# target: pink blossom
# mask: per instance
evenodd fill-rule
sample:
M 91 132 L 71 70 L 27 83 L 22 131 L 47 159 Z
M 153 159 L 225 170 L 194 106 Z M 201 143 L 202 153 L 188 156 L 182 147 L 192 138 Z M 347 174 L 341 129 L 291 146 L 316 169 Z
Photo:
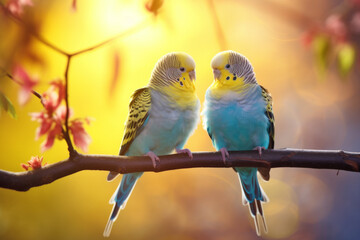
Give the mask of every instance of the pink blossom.
M 30 167 L 31 168 L 34 170 L 39 169 L 46 165 L 46 164 L 47 163 L 43 164 L 42 165 L 43 157 L 36 156 L 34 157 L 32 156 L 30 160 L 27 163 L 27 165 L 23 163 L 22 162 L 21 167 L 25 169 L 27 171 L 28 171 Z
M 87 152 L 88 148 L 89 143 L 90 145 L 91 140 L 90 136 L 88 134 L 85 130 L 83 124 L 85 123 L 80 119 L 76 119 L 71 121 L 69 128 L 73 136 L 74 144 L 82 150 L 82 151 Z M 89 119 L 85 119 L 85 122 L 89 124 Z
M 49 118 L 47 114 L 43 112 L 39 112 L 41 113 L 30 113 L 31 119 L 31 120 L 36 121 L 38 121 L 40 124 L 41 125 L 37 128 L 36 133 L 35 139 L 37 140 L 39 137 L 47 133 L 50 129 L 53 123 L 53 119 Z
M 56 109 L 60 106 L 62 100 L 64 100 L 65 96 L 65 87 L 61 80 L 56 80 L 58 81 L 53 81 L 50 83 L 51 85 L 49 89 L 42 95 L 42 102 L 46 110 L 49 115 L 52 115 Z
M 47 135 L 45 141 L 41 145 L 41 150 L 45 151 L 49 149 L 53 146 L 55 139 L 63 139 L 63 129 L 65 129 L 66 115 L 66 106 L 61 104 L 65 97 L 65 86 L 60 80 L 51 82 L 50 88 L 42 95 L 42 102 L 44 106 L 44 111 L 36 113 L 31 113 L 31 119 L 40 123 L 40 125 L 36 131 L 36 139 L 44 135 Z M 79 119 L 69 120 L 69 128 L 70 132 L 73 136 L 74 144 L 82 150 L 86 152 L 91 139 L 85 130 L 84 126 L 84 122 L 88 124 L 90 123 L 90 119 L 87 118 L 83 119 Z M 69 119 L 72 115 L 72 111 L 73 110 L 69 109 Z
M 9 0 L 6 5 L 6 7 L 13 15 L 18 16 L 22 15 L 24 10 L 24 6 L 33 6 L 33 4 L 32 0 Z
M 58 123 L 55 123 L 53 128 L 52 128 L 46 133 L 48 134 L 46 139 L 41 145 L 41 151 L 43 152 L 49 149 L 53 146 L 55 138 L 63 139 L 62 130 L 62 125 Z
M 32 89 L 37 85 L 38 81 L 37 79 L 31 78 L 21 66 L 16 66 L 13 71 L 13 78 L 21 84 L 21 86 L 18 97 L 19 104 L 22 105 L 26 104 L 29 100 L 32 92 Z
M 29 168 L 29 166 L 23 163 L 21 165 L 22 169 L 23 167 L 27 172 Z
M 37 139 L 41 136 L 47 134 L 47 136 L 46 140 L 42 143 L 41 148 L 42 151 L 45 151 L 49 149 L 53 146 L 55 138 L 61 139 L 63 138 L 62 127 L 63 126 L 65 122 L 66 112 L 66 107 L 64 106 L 59 106 L 54 112 L 52 108 L 51 109 L 52 112 L 50 112 L 32 113 L 31 116 L 33 121 L 38 121 L 40 124 L 36 131 L 36 139 Z
M 336 14 L 333 14 L 328 17 L 325 22 L 325 26 L 330 35 L 334 37 L 335 39 L 336 40 L 341 41 L 345 41 L 347 37 L 347 32 L 348 32 L 347 28 L 345 24 L 342 20 L 340 16 Z
M 40 125 L 37 129 L 35 138 L 37 139 L 43 135 L 47 134 L 46 140 L 42 143 L 41 148 L 42 151 L 46 151 L 53 146 L 55 138 L 61 139 L 63 138 L 62 127 L 65 122 L 66 114 L 66 107 L 60 105 L 65 95 L 65 88 L 63 83 L 60 80 L 51 82 L 51 86 L 46 92 L 42 94 L 42 102 L 44 106 L 44 111 L 37 113 L 31 113 L 30 115 L 32 120 L 40 123 Z

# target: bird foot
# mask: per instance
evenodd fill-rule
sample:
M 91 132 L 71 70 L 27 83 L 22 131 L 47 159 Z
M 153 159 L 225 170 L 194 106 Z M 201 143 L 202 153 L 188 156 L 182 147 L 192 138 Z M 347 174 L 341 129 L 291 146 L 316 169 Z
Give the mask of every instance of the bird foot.
M 149 156 L 150 157 L 154 168 L 156 168 L 156 165 L 158 161 L 160 164 L 160 160 L 159 158 L 156 154 L 151 151 L 149 151 L 149 152 L 145 154 L 145 156 Z
M 188 149 L 175 149 L 176 153 L 186 153 L 190 158 L 192 161 L 193 157 L 192 152 Z
M 253 150 L 257 150 L 259 154 L 260 158 L 262 154 L 262 150 L 265 150 L 265 147 L 259 146 L 255 147 Z
M 219 150 L 221 153 L 223 162 L 224 162 L 225 165 L 226 163 L 226 158 L 229 158 L 229 154 L 226 148 L 224 147 Z

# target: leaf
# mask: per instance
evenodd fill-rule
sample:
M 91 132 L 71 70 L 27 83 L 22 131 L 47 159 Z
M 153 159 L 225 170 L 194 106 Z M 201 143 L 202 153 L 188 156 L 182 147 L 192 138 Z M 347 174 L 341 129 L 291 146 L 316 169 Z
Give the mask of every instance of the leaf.
M 18 100 L 19 98 L 19 104 L 22 105 L 26 104 L 29 100 L 32 92 L 32 89 L 38 84 L 39 80 L 30 76 L 22 66 L 18 65 L 14 67 L 13 74 L 14 79 L 20 83 L 21 87 L 19 91 L 19 95 Z
M 350 44 L 342 44 L 338 52 L 337 58 L 338 70 L 340 73 L 342 77 L 346 77 L 354 65 L 356 57 L 356 51 L 354 47 Z
M 328 66 L 329 60 L 330 47 L 331 49 L 330 41 L 329 37 L 328 37 L 324 35 L 316 35 L 312 43 L 312 45 L 317 63 L 318 67 L 322 74 L 323 74 Z
M 72 3 L 72 7 L 71 8 L 74 12 L 77 11 L 77 0 L 73 0 Z
M 155 13 L 153 14 L 157 15 L 159 9 L 162 7 L 164 0 L 150 0 L 145 4 L 145 8 L 150 12 Z
M 13 119 L 17 119 L 17 117 L 15 109 L 12 103 L 5 95 L 0 92 L 0 110 L 1 108 L 4 109 Z
M 116 50 L 113 56 L 113 72 L 111 81 L 109 91 L 109 96 L 112 97 L 117 85 L 117 84 L 119 80 L 120 70 L 121 64 L 119 51 L 118 53 Z

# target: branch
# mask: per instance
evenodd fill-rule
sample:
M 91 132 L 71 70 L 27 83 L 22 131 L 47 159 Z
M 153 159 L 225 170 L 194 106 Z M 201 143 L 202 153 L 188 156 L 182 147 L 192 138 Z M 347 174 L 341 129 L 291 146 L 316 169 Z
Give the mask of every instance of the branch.
M 120 173 L 147 172 L 159 172 L 178 169 L 208 167 L 214 167 L 218 168 L 231 167 L 265 167 L 270 168 L 287 167 L 344 170 L 356 172 L 360 172 L 360 153 L 339 151 L 315 150 L 289 149 L 282 149 L 280 150 L 265 150 L 260 160 L 258 151 L 244 151 L 230 152 L 230 157 L 225 165 L 222 160 L 220 152 L 207 152 L 193 153 L 194 158 L 191 161 L 186 154 L 177 154 L 160 156 L 160 162 L 155 169 L 149 157 L 145 156 L 128 157 L 124 156 L 96 155 L 87 155 L 75 154 L 68 159 L 57 163 L 45 166 L 41 169 L 25 172 L 16 173 L 0 170 L 0 187 L 21 191 L 26 191 L 33 187 L 39 186 L 50 183 L 56 180 L 83 170 L 94 170 L 115 171 Z
M 8 73 L 4 70 L 3 70 L 5 73 L 5 75 L 16 83 L 21 86 L 24 84 L 15 79 L 12 75 Z M 42 104 L 42 98 L 41 94 L 37 92 L 34 90 L 32 90 L 31 93 L 35 96 L 40 99 L 40 100 Z
M 67 144 L 70 156 L 70 160 L 76 157 L 77 153 L 73 145 L 70 137 L 69 128 L 69 110 L 70 112 L 69 103 L 69 93 L 68 95 L 69 87 L 69 72 L 70 64 L 72 57 L 94 50 L 120 38 L 124 38 L 145 28 L 146 27 L 150 26 L 149 21 L 150 18 L 147 18 L 140 23 L 122 32 L 121 32 L 110 38 L 91 47 L 86 48 L 73 53 L 69 53 L 63 50 L 47 40 L 42 36 L 30 27 L 20 18 L 14 15 L 6 8 L 4 4 L 0 2 L 0 10 L 2 9 L 6 16 L 11 19 L 20 26 L 30 33 L 34 37 L 39 41 L 51 49 L 67 57 L 67 59 L 64 76 L 65 80 L 65 99 L 66 107 L 65 126 L 65 130 L 62 126 L 62 132 Z M 39 98 L 42 103 L 42 96 L 38 93 L 36 91 L 32 91 L 32 94 Z M 5 74 L 14 81 L 21 85 L 22 84 L 17 81 L 8 73 Z
M 70 156 L 71 156 L 76 153 L 70 138 L 69 129 L 69 124 L 68 126 L 69 118 L 70 113 L 69 115 L 70 110 L 69 105 L 69 96 L 68 92 L 69 86 L 68 76 L 71 58 L 71 56 L 67 56 L 67 60 L 66 67 L 64 75 L 65 81 L 65 99 L 66 107 L 65 126 L 65 131 L 62 127 L 62 132 L 66 141 L 68 148 L 68 149 Z
M 145 18 L 143 21 L 134 26 L 122 32 L 121 32 L 110 38 L 91 47 L 84 49 L 78 51 L 67 55 L 71 57 L 75 56 L 94 50 L 120 38 L 124 38 L 133 34 L 140 31 L 140 30 L 144 29 L 149 26 L 150 26 L 150 18 Z

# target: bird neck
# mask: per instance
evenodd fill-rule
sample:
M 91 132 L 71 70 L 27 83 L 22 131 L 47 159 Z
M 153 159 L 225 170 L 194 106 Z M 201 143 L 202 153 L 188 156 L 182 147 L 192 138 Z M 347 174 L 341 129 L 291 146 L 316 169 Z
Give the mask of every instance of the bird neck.
M 242 82 L 241 84 L 231 85 L 226 85 L 217 80 L 215 80 L 209 88 L 212 97 L 218 99 L 222 98 L 229 95 L 233 95 L 239 97 L 244 97 L 246 96 L 255 90 L 259 85 L 256 83 L 248 83 Z
M 157 87 L 149 84 L 149 88 L 152 90 L 153 94 L 154 94 L 158 95 L 156 96 L 162 100 L 160 101 L 165 101 L 171 106 L 177 108 L 185 109 L 192 108 L 196 107 L 198 100 L 198 98 L 194 88 L 194 91 L 188 91 L 180 90 L 177 88 L 170 85 L 171 86 L 161 87 Z

